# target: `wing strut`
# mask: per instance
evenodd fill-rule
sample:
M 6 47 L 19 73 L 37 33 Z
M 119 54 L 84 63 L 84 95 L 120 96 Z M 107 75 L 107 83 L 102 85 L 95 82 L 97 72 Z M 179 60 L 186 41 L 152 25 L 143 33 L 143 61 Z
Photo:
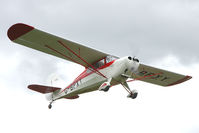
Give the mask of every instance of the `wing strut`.
M 90 64 L 80 56 L 77 54 L 67 46 L 61 41 L 58 41 L 59 45 L 60 44 L 72 53 L 80 59 L 94 70 L 95 73 L 107 79 L 107 77 L 96 69 L 95 69 L 93 65 Z
M 78 62 L 69 57 L 65 55 L 53 48 L 47 45 L 44 46 L 59 54 L 69 59 L 78 64 L 83 65 Z
M 128 80 L 124 82 L 119 81 L 115 79 L 112 80 L 114 80 L 122 85 L 127 92 L 128 92 L 130 96 L 133 95 L 133 90 L 132 92 L 128 86 L 127 82 L 132 82 L 133 81 L 140 80 L 150 77 L 157 75 L 163 74 L 161 73 L 155 73 L 157 74 L 153 74 L 141 77 L 130 80 Z

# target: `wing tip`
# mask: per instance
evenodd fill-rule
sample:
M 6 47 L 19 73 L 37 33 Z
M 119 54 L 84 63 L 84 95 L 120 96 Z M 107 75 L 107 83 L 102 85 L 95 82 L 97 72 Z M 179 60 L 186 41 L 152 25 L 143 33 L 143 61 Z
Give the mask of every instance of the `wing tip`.
M 34 29 L 34 27 L 21 23 L 17 23 L 13 25 L 8 29 L 7 34 L 8 38 L 12 41 L 17 39 L 19 37 L 25 34 Z
M 186 76 L 183 78 L 175 82 L 168 85 L 166 86 L 172 86 L 178 84 L 179 84 L 186 81 L 191 79 L 193 77 L 186 75 L 188 76 Z

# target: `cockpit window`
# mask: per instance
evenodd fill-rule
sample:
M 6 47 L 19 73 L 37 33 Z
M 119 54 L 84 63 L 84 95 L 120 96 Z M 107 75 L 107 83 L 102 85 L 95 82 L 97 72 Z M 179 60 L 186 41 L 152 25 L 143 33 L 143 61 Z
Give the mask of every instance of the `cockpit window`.
M 105 65 L 105 62 L 103 58 L 102 60 L 101 60 L 94 64 L 92 66 L 96 69 L 100 68 L 101 66 Z M 87 70 L 87 73 L 89 73 L 93 71 L 93 68 L 89 67 Z
M 118 57 L 112 56 L 107 56 L 106 59 L 106 63 L 108 63 L 116 59 L 118 59 Z
M 118 59 L 118 57 L 112 56 L 107 56 L 107 57 L 102 59 L 94 64 L 92 64 L 95 69 L 97 69 L 103 66 L 104 65 L 106 64 L 104 63 L 108 63 L 116 59 Z M 87 70 L 87 73 L 89 73 L 93 71 L 93 70 L 90 66 Z
M 103 59 L 99 61 L 93 65 L 95 69 L 96 67 L 96 69 L 104 65 L 105 63 L 104 64 L 104 59 Z

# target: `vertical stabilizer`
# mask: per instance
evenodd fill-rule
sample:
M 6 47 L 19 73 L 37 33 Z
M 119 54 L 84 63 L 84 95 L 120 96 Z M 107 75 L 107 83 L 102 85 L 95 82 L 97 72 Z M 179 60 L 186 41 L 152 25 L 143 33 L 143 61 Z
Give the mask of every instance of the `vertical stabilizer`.
M 48 77 L 47 82 L 47 84 L 51 86 L 56 87 L 64 88 L 65 87 L 65 83 L 63 79 L 61 78 L 56 74 L 52 74 Z
M 47 79 L 47 85 L 54 87 L 58 87 L 61 88 L 60 91 L 64 88 L 65 88 L 65 83 L 63 79 L 58 76 L 59 75 L 54 73 L 50 75 Z M 52 98 L 57 95 L 57 92 L 54 92 L 46 94 L 46 98 L 48 101 L 52 101 Z

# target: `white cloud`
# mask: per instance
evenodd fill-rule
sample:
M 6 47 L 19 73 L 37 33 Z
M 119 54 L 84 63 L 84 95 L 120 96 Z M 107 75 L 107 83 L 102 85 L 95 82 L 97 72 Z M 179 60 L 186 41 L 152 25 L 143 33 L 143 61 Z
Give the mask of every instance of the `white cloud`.
M 0 130 L 2 132 L 55 132 L 71 131 L 76 132 L 135 132 L 139 133 L 144 132 L 177 132 L 175 133 L 189 132 L 197 130 L 199 119 L 198 113 L 199 109 L 197 105 L 199 99 L 197 95 L 199 92 L 197 88 L 197 82 L 199 78 L 197 75 L 199 66 L 199 64 L 195 64 L 183 66 L 179 63 L 177 58 L 173 56 L 168 56 L 160 61 L 152 63 L 154 65 L 161 63 L 161 66 L 167 69 L 171 69 L 174 71 L 180 71 L 185 74 L 191 74 L 194 78 L 182 84 L 175 86 L 166 88 L 140 82 L 129 83 L 131 87 L 137 89 L 139 92 L 139 97 L 135 100 L 125 98 L 127 94 L 121 86 L 117 86 L 110 89 L 109 93 L 96 92 L 80 95 L 80 98 L 76 100 L 60 100 L 55 102 L 52 110 L 48 110 L 46 101 L 43 95 L 34 92 L 30 93 L 20 91 L 16 92 L 6 86 L 9 82 L 5 82 L 5 86 L 0 86 L 7 89 L 2 89 L 1 93 L 5 95 L 0 96 L 1 110 L 0 116 L 2 126 Z M 67 79 L 72 78 L 82 70 L 82 68 L 73 64 L 59 62 L 57 65 L 57 74 L 67 74 Z

